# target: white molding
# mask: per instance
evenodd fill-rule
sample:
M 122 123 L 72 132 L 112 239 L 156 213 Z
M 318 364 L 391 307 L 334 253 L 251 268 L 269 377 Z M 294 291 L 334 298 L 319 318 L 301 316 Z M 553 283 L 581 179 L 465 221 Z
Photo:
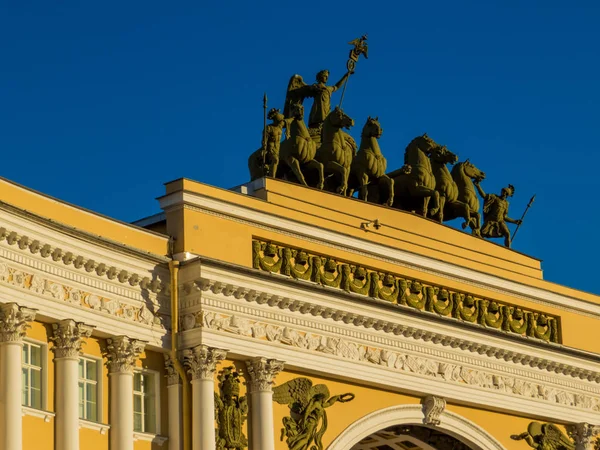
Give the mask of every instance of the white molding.
M 160 446 L 162 446 L 168 439 L 169 438 L 165 436 L 161 436 L 157 434 L 148 433 L 134 432 L 134 441 L 145 441 L 154 443 Z
M 201 279 L 194 282 L 194 288 L 182 297 L 181 321 L 183 331 L 189 327 L 188 315 L 200 310 L 200 297 L 204 306 L 220 309 L 224 313 L 252 315 L 256 319 L 304 329 L 307 331 L 325 333 L 345 338 L 350 337 L 365 343 L 371 342 L 392 345 L 402 341 L 405 336 L 411 338 L 408 342 L 423 341 L 422 348 L 448 348 L 468 349 L 469 359 L 481 353 L 488 360 L 517 362 L 517 367 L 544 367 L 542 374 L 562 373 L 569 374 L 572 381 L 586 378 L 600 383 L 600 365 L 596 362 L 580 358 L 566 353 L 562 345 L 546 343 L 533 347 L 529 338 L 505 339 L 503 334 L 477 327 L 459 328 L 457 319 L 433 321 L 424 314 L 422 318 L 417 315 L 404 314 L 402 309 L 380 308 L 388 302 L 357 300 L 357 296 L 336 291 L 333 297 L 326 288 L 315 289 L 313 284 L 298 282 L 293 284 L 276 282 L 284 277 L 274 276 L 265 279 L 204 265 Z M 356 317 L 351 322 L 346 317 Z M 192 267 L 191 273 L 198 273 Z M 594 389 L 600 388 L 595 382 Z
M 93 430 L 98 431 L 101 435 L 105 435 L 110 428 L 110 425 L 97 422 L 90 421 L 83 419 L 79 419 L 79 428 L 84 428 Z
M 531 286 L 431 258 L 375 243 L 285 218 L 196 193 L 180 191 L 159 198 L 159 205 L 165 212 L 180 206 L 251 225 L 260 228 L 338 249 L 379 260 L 462 283 L 521 298 L 532 302 L 550 305 L 557 308 L 600 317 L 600 305 L 563 295 L 544 289 Z
M 38 418 L 42 418 L 46 422 L 50 422 L 51 419 L 55 417 L 55 413 L 50 411 L 40 410 L 30 407 L 22 406 L 22 416 L 30 416 Z
M 389 427 L 399 425 L 424 425 L 424 416 L 421 405 L 399 405 L 376 411 L 366 415 L 349 426 L 338 436 L 332 442 L 326 450 L 347 450 L 371 434 L 375 433 Z M 440 416 L 440 424 L 432 428 L 445 432 L 455 437 L 475 450 L 506 450 L 500 442 L 478 425 L 455 413 L 445 410 Z

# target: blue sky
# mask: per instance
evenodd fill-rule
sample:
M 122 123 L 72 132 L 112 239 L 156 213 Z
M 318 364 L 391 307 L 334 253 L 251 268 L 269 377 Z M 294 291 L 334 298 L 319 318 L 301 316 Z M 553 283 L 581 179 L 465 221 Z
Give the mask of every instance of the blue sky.
M 596 1 L 423 1 L 265 2 L 261 1 L 193 2 L 0 2 L 0 147 L 4 153 L 0 175 L 59 198 L 129 222 L 159 211 L 155 198 L 163 193 L 162 183 L 183 176 L 226 188 L 248 181 L 247 156 L 260 145 L 263 91 L 269 95 L 269 106 L 282 107 L 288 77 L 298 72 L 310 83 L 319 69 L 330 69 L 332 83 L 344 74 L 350 39 L 369 33 L 369 60 L 361 60 L 345 94 L 344 109 L 358 124 L 352 132 L 357 139 L 367 115 L 378 115 L 385 132 L 379 142 L 390 169 L 401 167 L 405 145 L 423 131 L 464 159 L 468 158 L 487 174 L 483 189 L 494 193 L 509 182 L 517 188 L 510 208 L 511 217 L 519 218 L 532 194 L 538 195 L 514 244 L 515 249 L 544 260 L 545 279 L 600 294 L 595 257 L 600 250 L 595 223 L 600 219 L 596 204 L 600 159 L 599 142 L 600 4 Z

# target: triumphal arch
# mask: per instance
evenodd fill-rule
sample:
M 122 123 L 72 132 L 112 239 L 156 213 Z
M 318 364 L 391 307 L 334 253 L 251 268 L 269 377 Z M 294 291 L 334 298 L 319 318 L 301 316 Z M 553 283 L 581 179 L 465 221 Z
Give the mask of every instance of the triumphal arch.
M 331 85 L 328 70 L 320 71 L 311 85 L 299 75 L 291 76 L 282 108 L 266 108 L 262 141 L 248 159 L 250 181 L 228 190 L 184 178 L 166 183 L 154 214 L 133 224 L 113 220 L 0 178 L 0 450 L 160 450 L 527 450 L 591 450 L 597 448 L 600 419 L 600 297 L 545 281 L 540 261 L 510 248 L 518 226 L 527 226 L 525 215 L 509 211 L 509 199 L 520 191 L 508 183 L 499 193 L 486 192 L 484 172 L 435 140 L 435 134 L 407 137 L 404 166 L 390 169 L 377 141 L 384 131 L 377 117 L 353 117 L 343 109 L 343 95 L 368 55 L 367 37 L 352 40 L 345 74 Z M 355 122 L 364 124 L 360 138 L 351 129 Z

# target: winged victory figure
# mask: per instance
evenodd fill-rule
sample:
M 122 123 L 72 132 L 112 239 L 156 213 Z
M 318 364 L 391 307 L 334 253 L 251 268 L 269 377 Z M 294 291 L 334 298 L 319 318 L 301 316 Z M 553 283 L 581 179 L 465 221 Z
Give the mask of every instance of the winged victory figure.
M 297 378 L 273 389 L 273 400 L 281 404 L 287 404 L 290 409 L 290 417 L 284 417 L 283 422 L 284 428 L 282 429 L 281 440 L 285 437 L 289 450 L 323 450 L 322 438 L 327 428 L 327 415 L 325 409 L 331 406 L 337 402 L 344 403 L 354 399 L 354 394 L 348 393 L 331 397 L 329 390 L 326 385 L 322 384 L 313 385 L 311 380 L 307 378 Z
M 575 445 L 572 440 L 567 437 L 556 425 L 549 423 L 544 424 L 537 422 L 531 422 L 528 427 L 528 431 L 518 435 L 512 435 L 511 438 L 515 440 L 525 440 L 530 447 L 539 450 L 575 450 Z

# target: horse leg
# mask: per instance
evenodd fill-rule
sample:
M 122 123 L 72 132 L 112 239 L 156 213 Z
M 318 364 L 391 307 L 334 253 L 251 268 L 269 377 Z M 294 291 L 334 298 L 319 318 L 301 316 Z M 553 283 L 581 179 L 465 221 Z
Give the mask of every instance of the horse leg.
M 433 206 L 429 211 L 430 216 L 435 216 L 435 215 L 439 210 L 440 200 L 440 196 L 438 191 L 433 190 L 432 193 Z
M 335 192 L 341 195 L 345 195 L 347 188 L 348 177 L 349 175 L 349 170 L 344 166 L 334 161 L 330 161 L 327 165 L 327 170 L 335 173 L 339 176 L 341 180 L 341 184 L 337 187 L 336 186 Z
M 289 156 L 286 160 L 287 165 L 288 165 L 300 183 L 306 186 L 308 186 L 306 181 L 302 173 L 299 161 L 295 158 L 291 156 Z
M 472 232 L 472 235 L 476 236 L 481 237 L 480 228 L 480 216 L 479 212 L 470 210 L 470 214 L 471 220 L 470 219 L 470 224 Z
M 393 205 L 394 199 L 394 179 L 385 176 L 382 178 L 386 181 L 384 181 L 387 186 L 388 190 L 388 198 L 386 203 L 384 204 L 390 207 Z
M 364 201 L 367 201 L 368 197 L 368 188 L 369 176 L 365 173 L 364 172 L 360 174 L 359 179 L 360 185 L 359 198 Z
M 310 168 L 313 170 L 317 171 L 318 177 L 318 184 L 315 188 L 322 190 L 324 185 L 324 168 L 323 164 L 318 161 L 314 159 L 306 163 L 306 167 Z
M 446 196 L 444 195 L 440 195 L 439 200 L 438 220 L 439 220 L 440 223 L 443 223 L 443 213 L 446 202 Z M 433 218 L 433 213 L 432 216 Z

